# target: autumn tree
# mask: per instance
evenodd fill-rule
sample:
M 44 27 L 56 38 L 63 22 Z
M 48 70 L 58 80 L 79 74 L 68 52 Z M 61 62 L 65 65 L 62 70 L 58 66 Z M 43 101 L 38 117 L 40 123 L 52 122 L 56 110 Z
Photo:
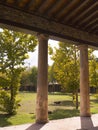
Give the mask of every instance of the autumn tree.
M 89 76 L 90 86 L 95 87 L 97 87 L 98 85 L 98 63 L 97 58 L 94 54 L 93 51 L 94 53 L 94 49 L 89 49 Z
M 48 82 L 55 83 L 56 82 L 54 69 L 54 64 L 48 67 Z
M 51 84 L 52 86 L 52 92 L 56 91 L 55 90 L 55 85 L 57 82 L 56 78 L 55 78 L 54 65 L 54 64 L 50 66 L 48 66 L 48 84 Z
M 33 86 L 37 86 L 37 80 L 38 68 L 35 66 L 31 68 L 31 72 L 29 76 L 30 82 L 32 82 Z
M 67 44 L 65 43 L 59 43 L 59 49 L 56 49 L 56 52 L 52 58 L 54 61 L 54 65 L 55 77 L 57 80 L 59 84 L 61 84 L 63 90 L 69 92 L 71 92 L 73 95 L 73 102 L 75 99 L 76 108 L 78 108 L 78 96 L 79 80 L 79 64 L 78 51 L 76 47 L 77 46 Z
M 8 113 L 8 114 L 12 114 L 16 113 L 16 109 L 18 105 L 18 103 L 16 99 L 16 97 L 20 84 L 20 75 L 23 70 L 24 61 L 27 57 L 27 53 L 30 51 L 33 52 L 35 47 L 36 47 L 37 41 L 35 37 L 31 35 L 18 32 L 16 32 L 9 30 L 5 29 L 0 32 L 0 75 L 1 73 L 0 78 L 1 79 L 3 80 L 0 80 L 0 99 L 3 105 L 2 109 Z M 2 82 L 5 82 L 6 80 L 6 87 L 4 83 L 3 85 Z M 6 89 L 3 88 L 7 87 L 6 88 Z
M 21 74 L 20 85 L 20 89 L 21 91 L 25 90 L 26 87 L 31 85 L 32 84 L 29 77 L 30 77 L 31 69 L 28 69 L 24 70 Z

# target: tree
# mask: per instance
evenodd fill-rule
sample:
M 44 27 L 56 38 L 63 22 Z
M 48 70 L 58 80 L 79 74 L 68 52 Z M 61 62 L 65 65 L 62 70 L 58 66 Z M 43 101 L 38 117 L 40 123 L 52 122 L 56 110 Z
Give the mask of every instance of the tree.
M 93 54 L 94 50 L 93 49 L 89 49 L 89 76 L 90 82 L 90 86 L 97 87 L 98 85 L 98 62 L 96 56 Z
M 76 46 L 67 44 L 65 43 L 59 43 L 59 49 L 56 49 L 56 53 L 55 54 L 52 58 L 54 60 L 54 64 L 55 78 L 56 78 L 58 83 L 61 84 L 62 87 L 64 91 L 72 92 L 73 94 L 73 101 L 75 96 L 76 105 L 76 108 L 78 108 L 78 100 L 77 95 L 78 97 L 79 80 L 79 65 L 78 50 L 77 51 Z
M 31 35 L 18 32 L 16 32 L 9 30 L 5 29 L 1 32 L 0 33 L 0 73 L 3 74 L 1 75 L 0 79 L 1 78 L 4 80 L 0 80 L 0 85 L 2 89 L 1 90 L 0 97 L 4 106 L 4 108 L 3 108 L 8 114 L 12 114 L 16 113 L 16 109 L 18 105 L 18 103 L 16 99 L 16 97 L 20 84 L 20 75 L 23 70 L 24 61 L 27 57 L 28 59 L 27 55 L 28 51 L 32 51 L 33 53 L 35 46 L 36 48 L 37 41 L 35 37 Z M 1 83 L 6 80 L 6 90 L 4 89 L 4 85 Z M 8 92 L 5 92 L 9 90 L 9 94 Z M 5 75 L 5 77 L 2 76 L 2 75 Z
M 48 83 L 52 85 L 52 91 L 54 92 L 55 83 L 57 83 L 55 76 L 54 67 L 54 63 L 52 66 L 48 66 Z
M 20 90 L 22 91 L 26 89 L 26 87 L 32 85 L 32 84 L 29 77 L 30 77 L 31 70 L 29 69 L 30 70 L 27 69 L 21 73 L 20 86 Z
M 54 63 L 53 65 L 48 67 L 48 82 L 55 83 L 56 82 L 54 69 Z
M 37 86 L 37 80 L 38 68 L 34 66 L 33 68 L 32 66 L 31 72 L 29 77 L 31 82 L 32 82 L 33 86 Z
M 37 78 L 38 68 L 34 66 L 34 67 L 31 68 L 26 70 L 23 72 L 22 71 L 21 78 L 21 82 L 20 80 L 21 86 L 21 90 L 25 90 L 23 89 L 28 88 L 26 90 L 30 91 L 33 90 L 35 91 L 37 84 Z M 31 88 L 31 89 L 30 90 L 30 88 Z

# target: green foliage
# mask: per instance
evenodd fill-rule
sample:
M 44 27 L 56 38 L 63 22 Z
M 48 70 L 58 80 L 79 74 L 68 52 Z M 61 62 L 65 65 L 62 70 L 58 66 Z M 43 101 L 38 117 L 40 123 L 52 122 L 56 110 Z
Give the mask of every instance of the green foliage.
M 96 58 L 93 53 L 93 50 L 91 54 L 90 52 L 89 65 L 89 74 L 90 72 L 89 76 L 90 82 L 90 86 L 97 87 L 98 85 L 98 64 Z
M 37 41 L 35 37 L 34 36 L 21 33 L 12 31 L 9 31 L 5 29 L 1 32 L 0 33 L 0 80 L 1 78 L 0 82 L 1 90 L 5 90 L 5 92 L 6 93 L 1 93 L 2 96 L 1 96 L 3 103 L 2 101 L 2 105 L 6 108 L 5 109 L 8 114 L 15 114 L 13 113 L 17 110 L 14 110 L 18 107 L 17 106 L 16 96 L 19 89 L 20 83 L 20 75 L 23 70 L 24 60 L 28 58 L 27 54 L 29 50 L 30 51 L 34 51 L 35 46 L 36 48 Z M 10 93 L 9 96 L 5 94 L 8 92 L 6 92 L 8 89 Z
M 20 83 L 22 88 L 24 85 L 24 87 L 27 86 L 32 85 L 32 84 L 29 77 L 30 77 L 30 74 L 31 70 L 26 70 L 21 73 L 21 78 Z
M 8 89 L 9 83 L 10 85 L 10 82 L 6 75 L 4 74 L 0 73 L 0 88 L 2 89 L 3 86 L 3 89 Z
M 19 106 L 18 107 L 19 100 L 14 100 L 16 99 L 10 100 L 10 95 L 8 91 L 1 90 L 0 93 L 0 102 L 2 105 L 0 107 L 0 111 L 2 111 L 6 112 L 11 115 L 16 114 L 17 111 L 16 111 Z
M 56 52 L 54 56 L 53 55 L 54 65 L 55 78 L 57 79 L 58 83 L 60 83 L 62 85 L 63 89 L 64 90 L 72 92 L 72 91 L 74 92 L 79 86 L 79 64 L 78 51 L 74 45 L 70 45 L 65 43 L 59 43 L 59 49 L 56 49 Z
M 49 45 L 48 44 L 48 48 L 49 52 L 48 50 L 50 56 L 51 55 L 53 54 L 53 48 Z
M 55 83 L 56 82 L 54 69 L 54 63 L 53 65 L 48 67 L 48 82 L 51 83 Z
M 62 89 L 62 91 L 65 91 L 73 93 L 73 102 L 75 98 L 76 110 L 78 107 L 78 96 L 79 80 L 79 59 L 78 55 L 79 57 L 79 53 L 75 45 L 71 45 L 64 43 L 59 43 L 59 49 L 56 49 L 56 52 L 53 57 L 54 63 L 54 68 L 55 78 L 60 85 L 61 83 Z
M 38 68 L 34 66 L 33 68 L 32 66 L 31 72 L 30 76 L 29 74 L 30 82 L 33 82 L 31 83 L 35 86 L 37 86 L 37 78 Z
M 68 92 L 75 93 L 77 89 L 78 87 L 79 89 L 79 81 L 76 81 L 74 78 L 73 81 L 71 79 L 71 83 L 69 79 L 67 83 L 67 88 Z
M 22 71 L 21 78 L 21 82 L 20 80 L 21 86 L 21 88 L 29 86 L 35 86 L 36 88 L 37 84 L 37 75 L 38 71 L 37 67 L 33 67 L 30 69 L 28 69 L 23 72 Z
M 11 68 L 13 64 L 16 67 L 20 65 L 23 65 L 24 63 L 24 61 L 27 57 L 27 52 L 30 51 L 34 51 L 34 49 L 36 45 L 37 41 L 35 37 L 34 36 L 21 33 L 12 31 L 4 30 L 2 31 L 4 32 L 0 32 L 0 40 L 1 38 L 0 45 L 0 70 L 1 68 L 3 73 L 3 71 L 5 72 L 7 68 Z

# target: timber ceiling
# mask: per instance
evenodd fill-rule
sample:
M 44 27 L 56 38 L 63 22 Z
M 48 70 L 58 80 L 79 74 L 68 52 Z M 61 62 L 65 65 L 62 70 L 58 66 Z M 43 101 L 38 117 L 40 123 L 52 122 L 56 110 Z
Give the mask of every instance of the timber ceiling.
M 54 21 L 54 22 L 74 28 L 93 35 L 98 36 L 98 0 L 0 0 L 0 4 L 9 6 L 10 7 L 18 9 L 24 12 L 38 16 L 46 19 L 50 21 Z

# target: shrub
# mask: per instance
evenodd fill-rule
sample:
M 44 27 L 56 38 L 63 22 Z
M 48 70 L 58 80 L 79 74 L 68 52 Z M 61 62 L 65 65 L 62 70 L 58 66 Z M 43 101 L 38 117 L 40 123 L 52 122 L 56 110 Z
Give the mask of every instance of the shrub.
M 19 106 L 18 103 L 19 105 L 19 100 L 16 100 L 15 98 L 12 100 L 11 100 L 9 92 L 4 90 L 0 90 L 0 110 L 4 112 L 6 112 L 10 115 L 16 114 L 17 111 L 16 111 Z

